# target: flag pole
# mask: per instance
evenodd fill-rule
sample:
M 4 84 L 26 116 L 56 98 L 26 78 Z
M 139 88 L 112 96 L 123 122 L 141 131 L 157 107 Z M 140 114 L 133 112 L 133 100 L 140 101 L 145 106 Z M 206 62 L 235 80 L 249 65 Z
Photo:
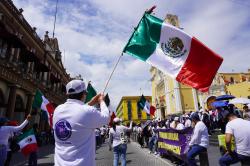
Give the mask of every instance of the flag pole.
M 116 63 L 107 81 L 104 88 L 103 92 L 104 94 L 106 90 L 109 83 L 114 72 L 117 67 L 117 65 L 118 65 L 120 61 L 122 56 L 123 56 L 123 53 L 125 49 L 127 46 L 128 45 L 126 45 L 123 50 Z M 155 4 L 154 6 L 147 10 L 146 10 L 144 14 L 146 13 L 151 14 L 156 7 Z M 132 34 L 128 42 L 129 43 L 133 36 L 133 35 L 137 29 L 143 17 L 142 17 L 140 21 L 139 22 L 139 23 Z
M 123 52 L 122 52 L 117 61 L 108 79 L 106 83 L 105 87 L 103 91 L 104 94 L 110 81 L 112 76 L 120 61 L 122 56 L 123 56 Z

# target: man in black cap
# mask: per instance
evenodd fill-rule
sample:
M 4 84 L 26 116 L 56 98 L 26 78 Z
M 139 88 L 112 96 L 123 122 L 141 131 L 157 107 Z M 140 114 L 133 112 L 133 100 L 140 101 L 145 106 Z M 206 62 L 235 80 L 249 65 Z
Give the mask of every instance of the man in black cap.
M 187 154 L 188 165 L 191 166 L 196 166 L 195 157 L 201 153 L 202 152 L 206 151 L 209 143 L 208 131 L 206 125 L 201 121 L 200 120 L 198 113 L 193 113 L 190 118 L 191 118 L 193 125 L 194 123 L 194 127 L 193 134 L 191 140 L 189 144 L 190 148 L 189 152 Z

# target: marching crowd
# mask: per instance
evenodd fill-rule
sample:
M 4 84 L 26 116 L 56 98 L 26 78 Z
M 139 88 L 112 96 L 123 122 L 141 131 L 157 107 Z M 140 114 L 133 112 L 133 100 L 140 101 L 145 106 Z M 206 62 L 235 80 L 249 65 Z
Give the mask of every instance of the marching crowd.
M 226 166 L 235 163 L 239 161 L 250 161 L 250 129 L 249 131 L 250 123 L 250 112 L 249 107 L 245 105 L 242 110 L 237 109 L 234 105 L 230 105 L 225 107 L 219 107 L 215 110 L 209 111 L 202 109 L 196 112 L 190 112 L 185 114 L 179 115 L 172 115 L 163 120 L 153 120 L 144 124 L 139 124 L 133 128 L 133 132 L 136 133 L 137 140 L 141 147 L 149 147 L 149 153 L 153 153 L 156 155 L 163 155 L 158 152 L 158 129 L 165 129 L 170 128 L 178 130 L 182 130 L 186 128 L 193 127 L 193 132 L 189 146 L 190 147 L 188 153 L 186 154 L 187 158 L 186 162 L 182 161 L 179 161 L 180 165 L 189 165 L 191 166 L 196 165 L 195 160 L 195 156 L 199 155 L 202 152 L 207 151 L 209 144 L 209 138 L 213 133 L 215 129 L 220 129 L 221 133 L 226 135 L 226 151 L 222 152 L 223 156 L 220 158 L 219 163 L 222 166 Z M 236 151 L 231 151 L 231 142 L 234 137 L 236 147 Z
M 94 97 L 86 104 L 84 104 L 87 92 L 84 82 L 80 80 L 72 80 L 67 84 L 66 89 L 68 98 L 66 102 L 55 109 L 53 119 L 53 132 L 45 133 L 40 135 L 47 135 L 45 142 L 53 142 L 55 145 L 55 152 L 54 159 L 55 165 L 72 166 L 84 165 L 95 166 L 95 151 L 109 136 L 109 150 L 113 150 L 114 157 L 113 162 L 113 166 L 118 166 L 119 159 L 121 159 L 122 166 L 126 166 L 126 155 L 127 145 L 131 133 L 136 133 L 138 143 L 143 147 L 148 147 L 150 153 L 157 155 L 162 155 L 158 149 L 159 129 L 164 129 L 171 128 L 177 131 L 193 127 L 193 133 L 189 145 L 189 149 L 186 155 L 186 160 L 179 163 L 181 165 L 196 166 L 195 157 L 201 153 L 206 152 L 209 145 L 209 135 L 212 135 L 214 130 L 220 128 L 221 133 L 225 134 L 226 150 L 218 162 L 222 166 L 227 166 L 234 163 L 241 162 L 245 162 L 250 160 L 250 112 L 248 107 L 244 106 L 242 112 L 232 105 L 224 107 L 219 107 L 213 111 L 202 110 L 195 112 L 191 112 L 181 115 L 175 115 L 169 116 L 165 119 L 148 121 L 146 123 L 137 125 L 133 127 L 133 121 L 127 126 L 123 126 L 120 118 L 113 118 L 113 123 L 111 127 L 107 127 L 110 117 L 110 113 L 104 101 L 104 94 L 99 94 Z M 7 118 L 0 118 L 0 166 L 8 165 L 8 149 L 10 148 L 8 140 L 16 133 L 21 132 L 22 129 L 32 127 L 28 124 L 31 117 L 29 114 L 27 118 L 20 126 L 11 126 L 7 124 Z M 30 156 L 29 166 L 37 165 L 37 155 L 35 150 Z M 231 149 L 233 137 L 236 149 Z M 36 136 L 37 127 L 33 125 Z M 99 105 L 99 108 L 94 107 L 94 105 Z M 40 142 L 38 136 L 37 141 Z

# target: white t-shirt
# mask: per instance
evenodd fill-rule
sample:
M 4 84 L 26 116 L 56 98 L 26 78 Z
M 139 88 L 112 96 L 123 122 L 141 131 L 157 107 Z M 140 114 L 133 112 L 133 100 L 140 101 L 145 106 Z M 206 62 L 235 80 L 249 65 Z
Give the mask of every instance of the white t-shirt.
M 176 130 L 183 130 L 185 127 L 182 123 L 178 123 L 177 127 L 176 125 Z
M 189 144 L 190 146 L 194 145 L 198 145 L 202 146 L 206 148 L 208 147 L 209 143 L 208 131 L 206 125 L 201 121 L 199 121 L 195 126 L 193 132 L 193 136 L 192 134 L 191 140 Z
M 101 127 L 100 129 L 101 131 L 101 135 L 105 135 L 106 133 L 106 128 L 105 127 Z
M 132 125 L 131 124 L 129 128 L 125 126 L 121 125 L 117 125 L 115 131 L 112 127 L 110 130 L 110 138 L 113 143 L 112 144 L 113 147 L 115 147 L 121 144 L 126 144 L 127 142 L 126 132 L 127 132 L 132 129 Z
M 226 133 L 231 134 L 234 136 L 235 140 L 236 148 L 236 152 L 239 154 L 247 156 L 250 156 L 250 122 L 246 120 L 240 119 L 242 118 L 237 118 L 227 123 L 226 128 L 225 134 Z
M 97 137 L 101 135 L 99 134 L 101 133 L 99 129 L 95 129 L 95 134 Z
M 176 122 L 174 121 L 170 123 L 170 128 L 174 128 L 175 130 L 176 126 Z
M 192 123 L 190 119 L 186 119 L 185 124 L 185 126 L 186 128 L 191 127 Z
M 10 126 L 4 126 L 0 127 L 0 145 L 4 145 L 8 146 L 8 140 L 10 136 L 12 136 L 13 133 L 21 130 L 28 124 L 28 120 L 26 120 L 19 126 L 14 126 L 16 127 Z
M 101 102 L 100 106 L 101 108 L 101 112 L 94 107 L 86 105 L 80 100 L 68 99 L 66 103 L 60 105 L 55 109 L 53 119 L 53 125 L 55 141 L 55 154 L 54 158 L 55 166 L 96 166 L 95 159 L 95 129 L 101 127 L 109 122 L 109 111 L 105 103 Z

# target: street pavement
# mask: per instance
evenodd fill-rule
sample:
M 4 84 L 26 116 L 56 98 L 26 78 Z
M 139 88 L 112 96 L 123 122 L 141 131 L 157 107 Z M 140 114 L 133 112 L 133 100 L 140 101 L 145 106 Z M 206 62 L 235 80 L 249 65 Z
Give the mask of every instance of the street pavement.
M 148 149 L 140 148 L 138 144 L 134 142 L 132 142 L 128 144 L 127 155 L 127 166 L 173 166 L 176 164 L 173 164 L 168 160 L 149 153 Z M 113 152 L 108 150 L 108 146 L 105 142 L 101 147 L 97 149 L 96 154 L 96 160 L 97 166 L 112 166 L 113 160 Z M 54 154 L 54 148 L 52 145 L 48 145 L 40 148 L 39 147 L 38 158 L 38 165 L 41 166 L 53 166 L 54 164 L 53 160 Z M 212 146 L 210 146 L 208 150 L 209 162 L 210 166 L 218 166 L 218 158 L 219 160 L 220 155 L 218 147 Z M 17 153 L 15 154 L 14 154 L 12 159 L 11 166 L 22 166 L 27 165 L 27 160 L 22 154 L 18 153 Z M 240 164 L 235 164 L 237 165 L 232 165 L 235 166 L 240 166 Z

